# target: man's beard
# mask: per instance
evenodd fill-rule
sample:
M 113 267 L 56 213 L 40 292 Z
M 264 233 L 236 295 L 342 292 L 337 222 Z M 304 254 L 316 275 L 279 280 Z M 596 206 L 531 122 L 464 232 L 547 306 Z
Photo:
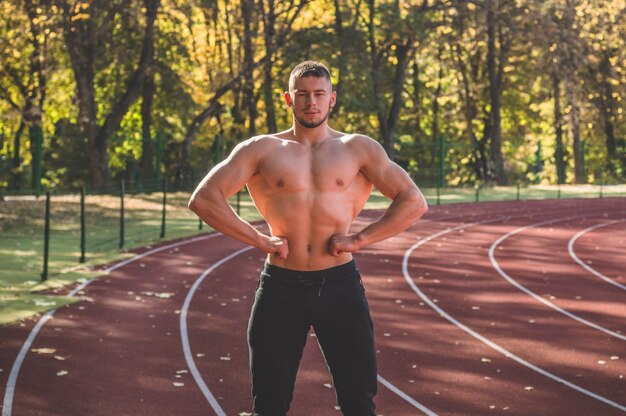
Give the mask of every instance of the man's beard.
M 318 121 L 312 122 L 308 122 L 301 118 L 296 117 L 296 119 L 301 126 L 308 128 L 314 128 L 318 127 L 323 124 L 326 120 L 328 120 L 330 112 L 332 107 L 331 107 L 329 103 L 329 107 L 327 112 L 323 118 Z

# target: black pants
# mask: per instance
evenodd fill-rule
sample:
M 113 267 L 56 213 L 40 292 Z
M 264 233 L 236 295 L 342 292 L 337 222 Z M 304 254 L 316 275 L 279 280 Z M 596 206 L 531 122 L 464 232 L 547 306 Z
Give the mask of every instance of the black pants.
M 250 351 L 250 365 L 255 416 L 283 416 L 287 414 L 292 398 L 296 375 L 309 330 L 312 325 L 318 341 L 332 376 L 339 406 L 345 416 L 375 416 L 374 398 L 377 388 L 376 352 L 374 344 L 373 327 L 363 286 L 355 263 L 352 261 L 346 264 L 321 271 L 305 272 L 290 270 L 267 264 L 261 276 L 248 328 L 248 339 Z

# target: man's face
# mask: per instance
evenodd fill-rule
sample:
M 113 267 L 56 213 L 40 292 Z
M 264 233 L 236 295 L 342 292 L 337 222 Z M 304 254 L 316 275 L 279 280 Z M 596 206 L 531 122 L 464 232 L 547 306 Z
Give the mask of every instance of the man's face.
M 330 81 L 324 78 L 312 77 L 313 76 L 296 79 L 292 90 L 284 94 L 285 101 L 292 109 L 295 121 L 307 128 L 315 128 L 323 124 L 328 118 L 331 108 L 335 105 L 336 93 L 332 91 L 332 87 Z

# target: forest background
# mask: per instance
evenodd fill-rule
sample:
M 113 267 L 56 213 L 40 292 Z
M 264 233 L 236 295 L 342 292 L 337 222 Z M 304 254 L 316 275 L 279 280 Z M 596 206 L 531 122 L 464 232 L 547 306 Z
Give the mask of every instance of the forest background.
M 341 131 L 366 133 L 380 141 L 390 156 L 406 169 L 420 185 L 499 185 L 545 183 L 623 183 L 626 178 L 626 124 L 623 101 L 626 91 L 626 3 L 622 0 L 309 0 L 93 0 L 0 0 L 0 23 L 0 188 L 5 192 L 30 192 L 42 186 L 59 192 L 74 191 L 82 186 L 106 191 L 122 178 L 137 188 L 157 187 L 163 177 L 179 186 L 191 187 L 238 142 L 252 136 L 288 128 L 292 119 L 281 98 L 292 66 L 305 59 L 317 59 L 329 65 L 338 99 L 330 124 Z

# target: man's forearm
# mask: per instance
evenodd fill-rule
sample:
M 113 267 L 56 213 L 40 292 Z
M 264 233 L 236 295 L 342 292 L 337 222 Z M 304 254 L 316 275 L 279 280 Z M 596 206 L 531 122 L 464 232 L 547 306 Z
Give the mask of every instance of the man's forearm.
M 426 213 L 428 209 L 426 201 L 420 191 L 416 189 L 412 189 L 407 191 L 402 192 L 396 196 L 386 211 L 379 219 L 365 227 L 364 229 L 354 235 L 355 242 L 360 248 L 388 238 L 397 234 L 405 230 Z

